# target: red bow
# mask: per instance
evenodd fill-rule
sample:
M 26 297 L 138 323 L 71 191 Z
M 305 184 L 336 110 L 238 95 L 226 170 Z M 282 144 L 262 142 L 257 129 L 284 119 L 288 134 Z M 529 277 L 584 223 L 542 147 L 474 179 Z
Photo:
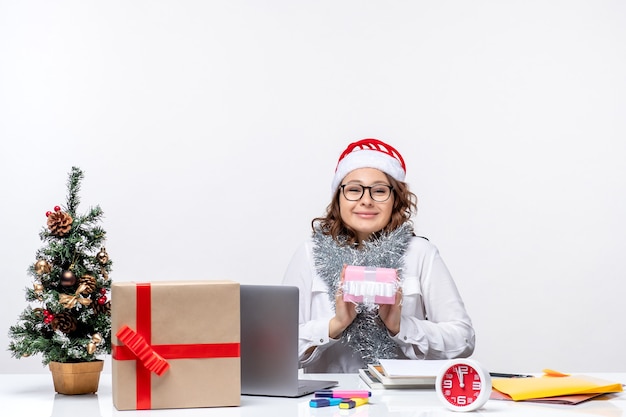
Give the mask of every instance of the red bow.
M 150 346 L 143 337 L 126 325 L 124 325 L 116 334 L 117 338 L 124 343 L 129 350 L 141 361 L 144 367 L 160 376 L 169 369 L 169 363 Z

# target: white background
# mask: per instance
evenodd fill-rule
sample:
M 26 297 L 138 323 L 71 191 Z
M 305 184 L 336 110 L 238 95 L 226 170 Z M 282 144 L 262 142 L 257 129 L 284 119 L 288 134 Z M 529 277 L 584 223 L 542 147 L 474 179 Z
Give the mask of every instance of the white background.
M 626 190 L 626 2 L 593 0 L 491 1 L 240 0 L 58 1 L 0 0 L 0 306 L 0 372 L 47 372 L 38 358 L 10 358 L 7 332 L 25 306 L 24 289 L 33 284 L 26 272 L 41 244 L 38 233 L 45 224 L 45 212 L 65 203 L 67 175 L 74 164 L 85 171 L 81 197 L 83 211 L 96 204 L 102 206 L 113 280 L 229 279 L 245 283 L 279 284 L 292 253 L 310 231 L 310 219 L 323 213 L 330 197 L 330 182 L 338 155 L 350 141 L 372 136 L 389 142 L 403 153 L 408 165 L 407 179 L 420 201 L 416 229 L 438 246 L 457 283 L 478 332 L 475 357 L 493 371 L 625 371 L 624 278 Z

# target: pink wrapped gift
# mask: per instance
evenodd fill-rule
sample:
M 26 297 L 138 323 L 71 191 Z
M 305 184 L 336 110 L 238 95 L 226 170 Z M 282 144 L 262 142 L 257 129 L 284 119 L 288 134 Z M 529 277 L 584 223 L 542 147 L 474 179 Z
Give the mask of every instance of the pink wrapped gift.
M 343 300 L 347 301 L 370 304 L 394 304 L 396 292 L 398 284 L 397 279 L 397 273 L 395 269 L 387 268 L 379 268 L 363 266 L 347 266 L 345 270 L 343 289 L 344 295 Z

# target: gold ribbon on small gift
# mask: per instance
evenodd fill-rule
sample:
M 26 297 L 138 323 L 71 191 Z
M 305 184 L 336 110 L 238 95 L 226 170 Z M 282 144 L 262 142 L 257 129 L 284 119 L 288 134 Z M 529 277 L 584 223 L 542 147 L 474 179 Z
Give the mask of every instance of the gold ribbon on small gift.
M 66 294 L 59 294 L 59 301 L 62 306 L 67 309 L 71 309 L 78 303 L 84 306 L 90 305 L 92 301 L 91 299 L 82 297 L 81 293 L 85 291 L 87 287 L 86 284 L 80 284 L 74 295 Z

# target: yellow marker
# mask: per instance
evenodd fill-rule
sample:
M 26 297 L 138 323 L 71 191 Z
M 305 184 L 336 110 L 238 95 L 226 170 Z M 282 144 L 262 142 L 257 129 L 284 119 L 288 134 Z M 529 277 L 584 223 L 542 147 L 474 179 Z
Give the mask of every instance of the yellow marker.
M 345 399 L 339 404 L 339 408 L 344 409 L 349 409 L 354 408 L 361 405 L 367 404 L 370 400 L 367 398 L 351 398 L 349 399 Z

